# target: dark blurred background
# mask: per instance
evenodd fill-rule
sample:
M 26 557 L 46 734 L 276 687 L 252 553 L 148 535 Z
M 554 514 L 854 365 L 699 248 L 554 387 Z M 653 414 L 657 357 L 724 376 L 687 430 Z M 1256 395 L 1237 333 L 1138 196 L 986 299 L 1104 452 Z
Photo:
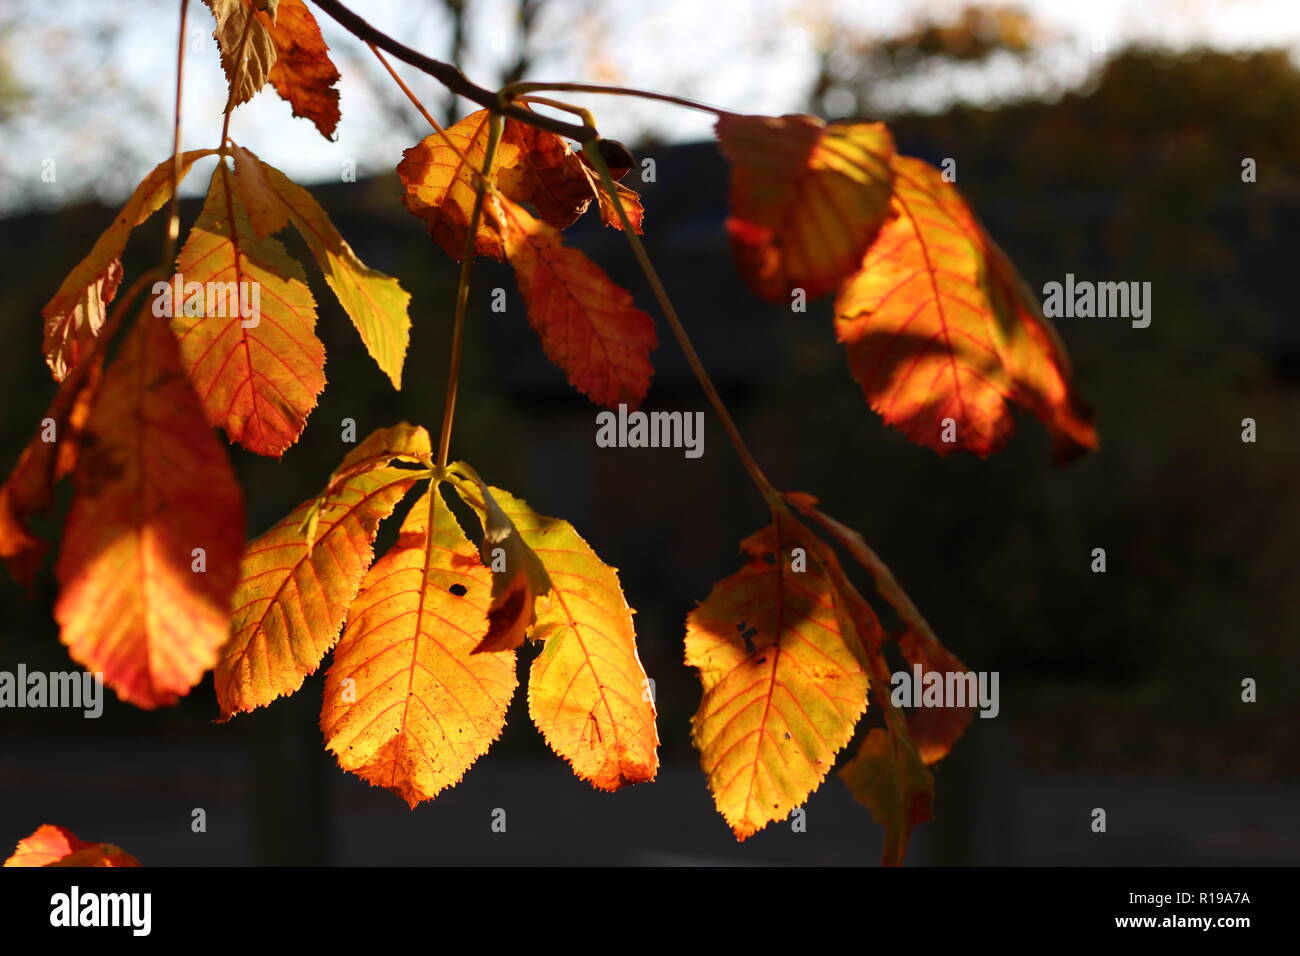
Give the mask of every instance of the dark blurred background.
M 1109 48 L 1078 83 L 922 110 L 896 92 L 977 66 L 1013 61 L 1030 70 L 1051 38 L 1026 11 L 976 6 L 886 34 L 823 33 L 801 107 L 833 117 L 888 118 L 901 151 L 931 160 L 957 159 L 958 185 L 1035 289 L 1072 271 L 1078 278 L 1152 283 L 1152 325 L 1137 330 L 1121 319 L 1058 319 L 1082 393 L 1097 410 L 1103 447 L 1065 470 L 1050 467 L 1044 430 L 1024 415 L 1007 451 L 983 462 L 913 447 L 868 409 L 835 342 L 826 300 L 798 315 L 759 304 L 735 274 L 725 234 L 727 167 L 711 143 L 669 143 L 652 129 L 631 145 L 656 162 L 656 182 L 634 183 L 646 201 L 646 243 L 700 352 L 763 466 L 780 487 L 817 493 L 827 511 L 864 532 L 948 645 L 972 668 L 1001 672 L 1001 715 L 978 720 L 937 772 L 937 820 L 917 830 L 908 863 L 1293 864 L 1300 862 L 1300 589 L 1297 585 L 1300 345 L 1293 288 L 1300 237 L 1300 72 L 1287 49 Z M 506 268 L 476 267 L 453 452 L 542 512 L 567 518 L 619 574 L 636 618 L 642 661 L 658 686 L 661 780 L 612 795 L 596 793 L 544 747 L 518 694 L 504 736 L 455 789 L 416 809 L 339 771 L 321 746 L 319 674 L 293 698 L 218 726 L 210 676 L 177 707 L 145 714 L 110 698 L 99 721 L 53 710 L 0 712 L 0 848 L 50 821 L 122 846 L 149 864 L 344 863 L 875 863 L 880 830 L 834 776 L 807 802 L 807 833 L 779 824 L 738 845 L 714 810 L 688 736 L 700 686 L 681 658 L 684 615 L 739 563 L 738 541 L 765 522 L 765 512 L 710 414 L 704 456 L 594 446 L 595 411 L 542 356 Z M 300 441 L 278 462 L 231 449 L 256 535 L 317 490 L 342 455 L 340 421 L 355 418 L 359 435 L 404 419 L 434 428 L 440 416 L 455 279 L 452 266 L 401 206 L 395 174 L 311 187 L 365 262 L 394 276 L 414 295 L 404 391 L 393 393 L 313 269 L 329 383 Z M 55 390 L 40 357 L 40 307 L 112 217 L 118 204 L 72 198 L 59 209 L 13 207 L 0 224 L 0 369 L 6 383 L 0 465 L 11 467 Z M 54 583 L 48 566 L 30 600 L 11 579 L 0 580 L 0 669 L 72 667 L 52 622 Z M 707 408 L 664 325 L 647 410 Z M 620 235 L 584 219 L 570 237 L 658 315 Z M 151 220 L 128 251 L 127 276 L 156 260 L 161 222 Z M 28 94 L 0 81 L 0 136 Z M 158 137 L 143 144 L 154 159 L 129 167 L 135 179 L 169 148 Z M 494 287 L 508 290 L 508 313 L 487 309 Z M 57 537 L 68 489 L 42 529 Z M 1095 807 L 1107 809 L 1108 832 L 1090 832 Z M 1095 547 L 1107 549 L 1107 573 L 1089 570 Z M 1242 679 L 1258 681 L 1258 702 L 1242 703 Z M 507 833 L 490 832 L 493 809 L 507 810 Z M 191 811 L 206 810 L 207 833 L 190 832 Z M 1240 440 L 1245 417 L 1257 421 L 1258 441 Z M 1257 182 L 1242 182 L 1243 158 L 1256 160 Z M 396 518 L 381 533 L 379 548 L 395 538 Z

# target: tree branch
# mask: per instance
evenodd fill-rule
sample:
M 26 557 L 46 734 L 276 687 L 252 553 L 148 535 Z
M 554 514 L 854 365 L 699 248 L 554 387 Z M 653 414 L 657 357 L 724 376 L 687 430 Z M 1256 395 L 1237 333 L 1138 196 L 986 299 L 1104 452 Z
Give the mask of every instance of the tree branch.
M 415 51 L 375 28 L 362 18 L 337 0 L 312 0 L 316 5 L 350 33 L 363 41 L 379 47 L 398 59 L 435 78 L 455 94 L 497 113 L 534 127 L 567 137 L 581 143 L 592 140 L 599 134 L 589 125 L 577 125 L 539 114 L 515 104 L 502 104 L 496 93 L 479 86 L 468 79 L 458 68 Z

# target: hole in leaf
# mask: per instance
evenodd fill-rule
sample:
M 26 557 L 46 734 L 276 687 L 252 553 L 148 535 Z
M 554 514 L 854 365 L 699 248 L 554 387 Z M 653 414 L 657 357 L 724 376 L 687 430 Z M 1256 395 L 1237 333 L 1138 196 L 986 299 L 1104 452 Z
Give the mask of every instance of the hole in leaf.
M 449 592 L 457 596 L 464 596 L 467 592 L 466 587 L 458 583 L 450 585 Z

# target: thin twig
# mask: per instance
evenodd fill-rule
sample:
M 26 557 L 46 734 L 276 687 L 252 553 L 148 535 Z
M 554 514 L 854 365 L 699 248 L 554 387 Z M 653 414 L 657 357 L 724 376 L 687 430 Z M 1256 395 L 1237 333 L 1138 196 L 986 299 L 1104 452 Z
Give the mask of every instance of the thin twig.
M 164 243 L 161 267 L 165 270 L 170 270 L 179 234 L 179 186 L 182 165 L 181 138 L 182 94 L 188 0 L 180 0 L 176 82 L 171 183 L 171 194 L 168 214 L 166 238 Z

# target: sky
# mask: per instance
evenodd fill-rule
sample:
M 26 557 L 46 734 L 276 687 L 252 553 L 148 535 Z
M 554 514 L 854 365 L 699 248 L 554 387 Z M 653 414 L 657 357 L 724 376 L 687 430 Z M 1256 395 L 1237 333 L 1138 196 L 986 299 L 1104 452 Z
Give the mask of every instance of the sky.
M 18 115 L 0 127 L 0 213 L 51 204 L 85 193 L 117 199 L 169 152 L 178 0 L 5 0 L 0 6 L 0 56 L 30 96 Z M 551 0 L 541 16 L 533 79 L 597 81 L 657 89 L 748 112 L 774 114 L 805 109 L 820 36 L 831 30 L 883 36 L 913 23 L 918 14 L 959 10 L 957 0 L 844 0 Z M 1300 59 L 1300 0 L 1021 0 L 1048 36 L 1048 56 L 1029 72 L 1007 58 L 960 80 L 960 88 L 975 99 L 1051 94 L 1084 81 L 1108 51 L 1134 39 L 1174 47 L 1206 42 L 1223 48 L 1287 47 Z M 232 117 L 231 136 L 302 183 L 338 180 L 349 163 L 362 175 L 396 166 L 401 151 L 428 131 L 398 96 L 372 54 L 316 10 L 341 72 L 342 119 L 335 142 L 328 142 L 269 88 Z M 189 0 L 183 139 L 185 149 L 216 146 L 226 93 L 207 10 L 198 0 Z M 645 133 L 671 142 L 709 138 L 710 115 L 642 101 L 571 95 L 570 99 L 594 109 L 604 135 L 633 142 Z M 446 55 L 448 23 L 437 0 L 354 0 L 350 5 L 378 28 L 435 57 Z M 515 52 L 510 20 L 514 0 L 471 0 L 470 47 L 462 67 L 471 78 L 489 87 Z M 954 89 L 951 78 L 905 90 L 908 103 L 924 108 L 942 108 Z M 395 65 L 437 117 L 443 114 L 442 88 L 410 67 Z M 103 69 L 104 47 L 96 45 L 106 23 L 116 28 L 111 54 L 117 75 Z M 42 181 L 43 163 L 53 158 L 59 167 L 55 184 Z M 206 179 L 194 174 L 185 191 L 202 192 Z

